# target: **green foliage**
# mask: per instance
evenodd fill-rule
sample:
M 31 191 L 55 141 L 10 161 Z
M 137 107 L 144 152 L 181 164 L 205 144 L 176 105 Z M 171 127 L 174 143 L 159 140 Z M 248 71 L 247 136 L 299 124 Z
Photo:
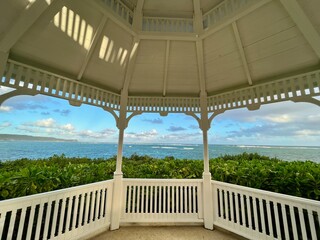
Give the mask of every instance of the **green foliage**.
M 40 159 L 36 160 L 22 159 L 11 161 L 0 162 L 0 200 L 18 197 L 65 188 L 105 180 L 112 179 L 116 164 L 116 158 L 104 159 L 74 158 L 69 158 L 64 155 L 59 156 L 55 155 L 47 159 Z M 309 161 L 304 162 L 298 161 L 292 162 L 288 162 L 270 158 L 256 154 L 243 153 L 235 156 L 227 155 L 214 159 L 210 159 L 210 168 L 212 175 L 212 179 L 255 188 L 313 199 L 320 200 L 320 164 Z M 199 160 L 179 160 L 172 157 L 167 157 L 164 159 L 157 159 L 146 156 L 132 155 L 131 157 L 123 159 L 123 169 L 124 177 L 129 178 L 174 178 L 178 179 L 189 178 L 201 178 L 203 170 L 203 161 Z

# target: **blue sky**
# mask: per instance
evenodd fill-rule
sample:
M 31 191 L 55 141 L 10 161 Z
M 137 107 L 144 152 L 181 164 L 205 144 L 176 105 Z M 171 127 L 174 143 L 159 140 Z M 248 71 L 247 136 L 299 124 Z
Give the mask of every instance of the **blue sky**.
M 87 105 L 76 107 L 70 106 L 66 100 L 39 95 L 35 96 L 18 96 L 5 101 L 0 107 L 0 134 L 19 134 L 39 136 L 46 136 L 69 139 L 74 139 L 84 142 L 117 142 L 118 132 L 113 116 L 109 113 L 100 108 Z M 209 134 L 209 144 L 254 145 L 286 145 L 309 146 L 320 146 L 320 107 L 309 103 L 299 103 L 285 102 L 262 106 L 258 111 L 250 111 L 244 109 L 232 110 L 218 116 L 213 120 Z M 132 118 L 125 132 L 125 142 L 130 143 L 202 143 L 202 134 L 198 127 L 196 120 L 184 114 L 170 114 L 166 117 L 162 117 L 158 114 L 144 114 Z M 7 91 L 5 87 L 0 87 L 0 95 Z

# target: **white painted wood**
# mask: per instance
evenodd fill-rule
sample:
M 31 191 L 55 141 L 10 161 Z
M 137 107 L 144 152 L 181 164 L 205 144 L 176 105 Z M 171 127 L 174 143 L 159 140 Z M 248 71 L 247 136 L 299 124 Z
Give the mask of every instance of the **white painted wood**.
M 52 0 L 50 5 L 45 1 L 37 0 L 32 3 L 30 2 L 28 6 L 21 15 L 20 15 L 9 29 L 9 30 L 0 41 L 0 51 L 5 52 L 3 53 L 8 53 L 11 49 L 23 35 L 37 20 L 47 9 L 53 8 L 57 12 L 60 10 L 63 0 Z
M 96 48 L 98 41 L 101 37 L 102 32 L 105 25 L 107 21 L 107 17 L 104 15 L 101 20 L 99 25 L 93 37 L 89 48 L 86 54 L 86 56 L 84 60 L 78 75 L 77 78 L 79 80 L 81 79 L 92 56 L 92 55 Z
M 166 50 L 164 66 L 164 71 L 163 88 L 163 96 L 166 96 L 167 83 L 168 73 L 169 55 L 170 53 L 170 42 L 168 39 L 166 42 Z
M 301 8 L 300 4 L 295 0 L 280 0 L 280 1 L 298 27 L 317 55 L 320 59 L 320 38 L 319 34 L 310 21 L 307 16 Z
M 241 198 L 241 205 L 244 206 L 244 197 L 246 197 L 247 206 L 249 206 L 249 198 L 251 195 L 254 199 L 258 199 L 260 207 L 259 211 L 261 216 L 260 220 L 262 227 L 262 231 L 261 233 L 258 227 L 258 223 L 255 221 L 256 228 L 246 227 L 246 225 L 252 226 L 250 222 L 250 217 L 246 223 L 244 216 L 242 214 L 243 225 L 241 226 L 239 221 L 233 221 L 223 216 L 223 211 L 232 210 L 229 208 L 223 209 L 222 200 L 223 202 L 222 193 L 219 200 L 215 194 L 213 201 L 220 201 L 221 214 L 220 218 L 216 212 L 214 224 L 225 229 L 233 232 L 250 239 L 274 239 L 273 232 L 278 234 L 277 239 L 281 239 L 280 226 L 280 217 L 275 207 L 274 210 L 274 216 L 276 225 L 274 229 L 271 222 L 271 201 L 273 204 L 280 203 L 282 209 L 283 223 L 285 236 L 285 240 L 289 237 L 287 219 L 283 209 L 286 204 L 290 209 L 291 226 L 297 226 L 297 224 L 302 225 L 302 231 L 303 239 L 306 239 L 307 234 L 306 233 L 307 229 L 304 220 L 302 212 L 303 209 L 307 209 L 309 214 L 311 209 L 314 211 L 319 213 L 320 209 L 320 205 L 318 201 L 311 200 L 275 193 L 245 187 L 214 181 L 211 182 L 215 189 L 217 188 L 221 191 L 237 194 L 236 195 L 240 194 Z M 253 215 L 256 220 L 257 205 L 253 203 L 253 208 L 254 212 L 250 212 L 248 208 L 248 216 Z M 293 210 L 296 206 L 299 210 L 299 218 L 294 218 Z M 312 227 L 315 224 L 312 216 L 310 214 L 309 217 L 310 227 L 312 235 Z M 268 220 L 268 227 L 271 234 L 266 234 L 265 220 L 265 215 Z M 292 227 L 294 239 L 298 239 L 297 234 L 297 227 Z M 263 201 L 266 201 L 266 210 L 265 212 L 262 203 Z M 236 203 L 236 216 L 238 213 L 237 200 Z M 241 211 L 243 214 L 243 207 L 241 207 Z
M 235 37 L 238 47 L 242 61 L 244 69 L 245 72 L 248 80 L 249 85 L 252 85 L 252 81 L 250 72 L 248 64 L 244 50 L 240 35 L 237 25 L 236 21 L 232 23 L 232 25 Z
M 229 15 L 225 17 L 223 21 L 217 21 L 217 23 L 213 25 L 204 32 L 200 37 L 203 39 L 211 35 L 228 26 L 239 19 L 249 14 L 259 8 L 263 6 L 272 1 L 273 0 L 261 0 L 257 1 L 247 1 L 251 3 L 245 6 L 245 7 L 237 9 L 234 13 Z M 206 18 L 206 15 L 204 15 L 204 18 Z

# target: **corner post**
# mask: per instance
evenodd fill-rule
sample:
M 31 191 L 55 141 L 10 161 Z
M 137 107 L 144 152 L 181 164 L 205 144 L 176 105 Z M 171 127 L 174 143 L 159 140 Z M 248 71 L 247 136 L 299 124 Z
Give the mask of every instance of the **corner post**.
M 127 118 L 126 116 L 127 112 L 126 108 L 128 99 L 128 94 L 125 90 L 121 92 L 120 107 L 119 118 L 117 122 L 117 127 L 119 130 L 118 147 L 116 167 L 116 171 L 114 173 L 113 195 L 112 202 L 111 217 L 111 221 L 110 230 L 114 230 L 119 229 L 120 223 L 121 214 L 122 206 L 123 181 L 122 165 L 123 149 L 124 131 L 127 126 Z
M 204 228 L 212 230 L 213 228 L 213 200 L 212 193 L 211 178 L 211 174 L 209 170 L 209 164 L 208 141 L 208 131 L 210 128 L 210 122 L 208 117 L 207 104 L 207 95 L 205 92 L 201 92 L 200 99 L 201 112 L 200 127 L 203 133 L 203 153 L 204 161 L 203 184 L 203 204 Z

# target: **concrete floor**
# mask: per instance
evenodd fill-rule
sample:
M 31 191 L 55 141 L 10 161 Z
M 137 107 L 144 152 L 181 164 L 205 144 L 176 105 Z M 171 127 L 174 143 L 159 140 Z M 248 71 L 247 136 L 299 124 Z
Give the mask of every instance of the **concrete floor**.
M 212 231 L 204 229 L 202 226 L 179 226 L 161 227 L 155 226 L 142 227 L 144 226 L 133 227 L 122 227 L 118 230 L 112 231 L 108 231 L 92 238 L 89 240 L 153 240 L 161 240 L 165 239 L 174 240 L 235 240 L 244 239 L 219 230 L 214 230 Z

